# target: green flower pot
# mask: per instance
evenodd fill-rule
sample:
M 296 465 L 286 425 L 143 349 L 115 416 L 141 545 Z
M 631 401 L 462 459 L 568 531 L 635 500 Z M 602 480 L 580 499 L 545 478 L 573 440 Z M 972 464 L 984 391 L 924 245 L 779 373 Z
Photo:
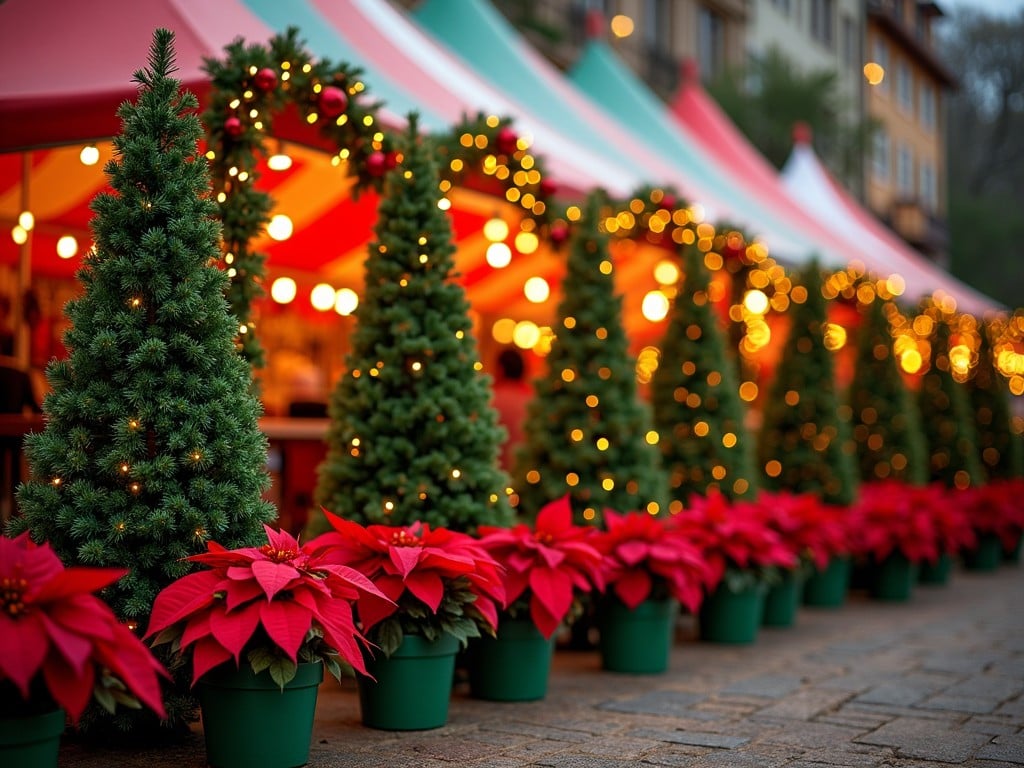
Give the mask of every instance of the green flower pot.
M 704 599 L 699 612 L 699 634 L 702 641 L 732 644 L 748 644 L 755 642 L 764 612 L 765 589 L 763 584 L 752 584 L 737 592 L 732 591 L 723 583 Z
M 359 698 L 363 724 L 376 729 L 399 731 L 424 730 L 436 728 L 446 725 L 459 641 L 451 635 L 444 635 L 432 643 L 417 635 L 405 635 L 399 648 L 388 658 L 381 655 L 367 660 L 367 670 L 374 679 L 358 677 Z
M 58 764 L 58 755 L 60 738 L 65 726 L 65 712 L 59 709 L 47 713 L 22 717 L 10 717 L 0 718 L 0 764 L 6 768 L 55 768 Z
M 898 602 L 906 601 L 910 599 L 914 585 L 917 580 L 917 564 L 912 562 L 900 552 L 894 551 L 882 560 L 872 564 L 869 591 L 871 597 L 880 600 Z
M 609 596 L 602 603 L 598 611 L 598 622 L 600 634 L 599 645 L 602 668 L 609 671 L 632 674 L 658 674 L 667 671 L 672 642 L 675 602 L 669 598 L 645 600 L 632 610 L 626 607 L 617 597 Z
M 815 569 L 805 582 L 803 600 L 804 604 L 809 606 L 831 608 L 838 608 L 844 604 L 849 585 L 851 570 L 851 561 L 848 556 L 832 557 L 825 570 Z
M 944 585 L 948 583 L 952 571 L 953 559 L 948 553 L 942 553 L 935 562 L 925 561 L 920 564 L 918 575 L 918 582 L 921 584 L 934 585 Z
M 554 648 L 554 636 L 546 640 L 531 620 L 501 617 L 496 637 L 485 636 L 473 642 L 471 648 L 469 671 L 471 696 L 494 701 L 528 701 L 542 699 L 546 696 Z
M 1002 560 L 1002 543 L 1000 537 L 993 533 L 979 533 L 977 537 L 977 543 L 976 547 L 963 553 L 964 565 L 969 570 L 983 572 L 989 572 L 997 570 Z
M 1003 561 L 1007 563 L 1019 563 L 1021 560 L 1022 546 L 1022 542 L 1024 542 L 1024 534 L 1018 533 L 1015 545 L 1012 548 L 1003 550 Z
M 197 688 L 201 711 L 208 765 L 212 768 L 294 768 L 307 764 L 319 686 L 323 679 L 323 663 L 299 663 L 295 678 L 282 690 L 266 670 L 255 675 L 244 660 L 239 669 L 229 662 L 210 671 L 199 680 Z
M 799 571 L 790 569 L 781 571 L 782 582 L 771 585 L 765 596 L 762 621 L 762 626 L 783 627 L 789 627 L 794 625 L 802 593 L 802 579 Z

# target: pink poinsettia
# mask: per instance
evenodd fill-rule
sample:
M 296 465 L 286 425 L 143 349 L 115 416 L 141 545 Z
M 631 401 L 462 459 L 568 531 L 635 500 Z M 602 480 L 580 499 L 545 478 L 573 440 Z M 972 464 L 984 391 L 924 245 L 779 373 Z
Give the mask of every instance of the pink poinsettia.
M 795 548 L 784 540 L 769 522 L 763 507 L 755 502 L 731 501 L 723 494 L 715 492 L 705 497 L 693 495 L 689 506 L 673 518 L 673 528 L 694 544 L 708 565 L 710 574 L 706 584 L 709 593 L 715 589 L 726 573 L 727 569 L 750 572 L 778 567 L 793 568 L 798 562 Z
M 40 685 L 58 706 L 64 709 L 74 724 L 93 696 L 110 711 L 118 701 L 137 707 L 140 701 L 162 717 L 166 717 L 158 678 L 168 674 L 128 626 L 118 621 L 107 604 L 91 593 L 112 584 L 129 572 L 123 569 L 75 567 L 65 568 L 48 544 L 36 545 L 26 532 L 13 539 L 0 537 L 0 681 L 9 681 L 19 691 L 27 707 L 45 707 L 47 703 L 32 700 Z
M 801 558 L 811 562 L 820 570 L 824 570 L 833 556 L 849 554 L 847 509 L 825 504 L 814 494 L 761 490 L 755 500 L 767 522 L 794 551 Z
M 573 525 L 570 498 L 566 496 L 542 507 L 533 526 L 521 523 L 509 529 L 482 525 L 479 530 L 483 547 L 504 567 L 505 607 L 509 608 L 521 599 L 528 601 L 530 616 L 535 626 L 545 638 L 550 638 L 569 613 L 576 594 L 603 588 L 602 556 L 592 543 L 597 532 L 594 527 Z
M 498 622 L 498 606 L 504 604 L 505 594 L 500 566 L 475 538 L 463 533 L 418 522 L 408 526 L 361 525 L 323 510 L 334 530 L 321 535 L 311 543 L 327 560 L 348 566 L 365 575 L 379 589 L 380 595 L 364 594 L 358 601 L 357 610 L 360 623 L 372 641 L 388 656 L 396 650 L 405 634 L 419 634 L 432 641 L 447 632 L 464 643 L 482 631 L 494 632 Z
M 604 516 L 606 530 L 600 532 L 594 542 L 604 556 L 604 582 L 628 608 L 633 609 L 653 594 L 663 589 L 694 613 L 700 606 L 704 585 L 710 577 L 710 572 L 698 548 L 674 525 L 666 524 L 665 519 L 640 511 L 620 513 L 605 509 Z
M 939 542 L 934 520 L 930 493 L 924 493 L 900 481 L 888 480 L 862 484 L 859 497 L 851 512 L 857 521 L 855 550 L 880 562 L 894 552 L 899 552 L 912 562 L 935 561 L 939 554 Z
M 385 604 L 390 601 L 367 578 L 352 568 L 329 561 L 309 544 L 301 545 L 291 534 L 265 526 L 268 544 L 231 550 L 209 541 L 208 552 L 186 558 L 210 567 L 187 575 L 164 588 L 156 598 L 146 636 L 156 636 L 154 643 L 173 642 L 181 652 L 191 652 L 193 684 L 208 671 L 228 661 L 238 664 L 245 650 L 255 672 L 268 667 L 274 680 L 282 686 L 295 676 L 298 661 L 322 660 L 337 678 L 341 673 L 336 656 L 366 674 L 360 643 L 368 644 L 353 622 L 353 602 L 368 596 Z

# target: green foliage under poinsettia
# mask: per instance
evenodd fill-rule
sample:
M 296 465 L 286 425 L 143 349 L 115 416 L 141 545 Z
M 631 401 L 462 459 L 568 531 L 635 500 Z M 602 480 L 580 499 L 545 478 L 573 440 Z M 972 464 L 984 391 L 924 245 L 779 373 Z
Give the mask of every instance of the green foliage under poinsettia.
M 941 482 L 950 487 L 964 488 L 984 483 L 984 473 L 978 452 L 977 435 L 971 412 L 970 398 L 964 386 L 954 379 L 949 355 L 951 331 L 946 317 L 930 302 L 922 307 L 922 315 L 931 318 L 931 332 L 929 338 L 931 353 L 929 369 L 922 375 L 918 395 L 918 402 L 928 453 L 929 481 Z
M 702 252 L 693 244 L 684 250 L 684 272 L 662 342 L 659 365 L 651 380 L 651 400 L 664 468 L 668 474 L 673 511 L 683 508 L 693 494 L 705 495 L 710 490 L 718 491 L 730 498 L 750 497 L 757 492 L 758 478 L 754 468 L 753 444 L 744 423 L 744 406 L 739 396 L 734 361 L 727 354 L 725 338 L 709 293 L 710 275 L 704 263 Z
M 508 524 L 511 520 L 506 477 L 496 463 L 503 432 L 490 401 L 489 377 L 482 373 L 463 288 L 452 280 L 454 250 L 450 221 L 438 207 L 438 174 L 430 148 L 417 134 L 417 120 L 412 116 L 406 133 L 403 164 L 387 176 L 375 236 L 366 261 L 365 293 L 356 312 L 357 323 L 345 372 L 331 396 L 327 455 L 319 470 L 316 501 L 346 519 L 364 523 L 410 524 L 416 521 L 463 531 L 475 530 L 479 524 Z M 319 511 L 310 517 L 311 534 L 328 529 Z
M 644 509 L 653 514 L 667 508 L 667 484 L 652 437 L 652 422 L 647 408 L 638 398 L 634 359 L 630 355 L 621 316 L 622 298 L 614 293 L 613 268 L 606 235 L 599 232 L 601 201 L 597 193 L 589 198 L 584 216 L 572 237 L 554 341 L 547 359 L 547 374 L 535 381 L 535 394 L 524 425 L 525 445 L 515 460 L 514 487 L 519 496 L 519 510 L 527 517 L 535 516 L 544 505 L 569 493 L 577 521 L 600 522 L 601 509 Z
M 992 329 L 979 322 L 978 332 L 980 340 L 977 356 L 977 364 L 965 384 L 977 433 L 979 458 L 988 481 L 1021 477 L 1024 473 L 1024 449 L 1019 438 L 1012 430 L 1009 391 L 1006 379 L 999 373 L 994 364 L 992 343 L 990 337 Z
M 210 537 L 236 548 L 257 541 L 275 509 L 261 497 L 270 482 L 265 468 L 267 443 L 257 423 L 261 407 L 251 393 L 251 370 L 233 345 L 238 324 L 224 300 L 225 274 L 212 265 L 219 257 L 220 227 L 209 191 L 209 172 L 196 147 L 203 132 L 194 113 L 197 101 L 174 77 L 173 34 L 161 29 L 155 35 L 147 69 L 135 72 L 139 98 L 119 108 L 123 132 L 114 139 L 115 159 L 105 167 L 113 192 L 99 194 L 92 203 L 95 243 L 78 274 L 84 292 L 64 309 L 71 326 L 64 336 L 70 358 L 52 362 L 46 372 L 53 391 L 45 399 L 46 428 L 25 441 L 32 477 L 17 490 L 22 515 L 11 520 L 10 533 L 30 529 L 35 540 L 46 540 L 66 564 L 130 568 L 130 574 L 104 591 L 117 616 L 144 625 L 159 590 L 194 568 L 185 558 L 202 550 Z M 181 724 L 190 709 L 190 696 L 167 699 L 168 725 Z M 132 729 L 132 721 L 119 714 L 118 725 Z
M 871 482 L 886 478 L 918 485 L 925 483 L 928 479 L 924 437 L 916 400 L 902 378 L 893 345 L 893 339 L 887 312 L 895 310 L 895 306 L 876 294 L 870 304 L 859 306 L 863 323 L 857 334 L 857 350 L 853 376 L 848 393 L 853 435 L 857 448 L 857 461 L 861 482 Z
M 790 329 L 766 402 L 758 447 L 759 462 L 765 470 L 765 487 L 772 490 L 786 490 L 798 493 L 817 493 L 825 503 L 849 505 L 855 497 L 857 482 L 853 444 L 849 434 L 849 419 L 841 412 L 837 394 L 832 353 L 826 348 L 824 335 L 827 316 L 820 266 L 813 260 L 802 272 L 796 288 L 791 292 Z

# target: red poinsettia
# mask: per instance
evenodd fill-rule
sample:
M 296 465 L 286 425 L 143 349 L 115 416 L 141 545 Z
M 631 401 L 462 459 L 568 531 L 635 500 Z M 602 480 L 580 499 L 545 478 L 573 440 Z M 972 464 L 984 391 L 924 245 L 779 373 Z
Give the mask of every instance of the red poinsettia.
M 111 712 L 117 702 L 138 708 L 140 701 L 165 718 L 158 676 L 168 674 L 131 630 L 117 619 L 107 604 L 91 593 L 113 583 L 128 573 L 125 569 L 72 567 L 66 569 L 48 544 L 36 545 L 26 532 L 14 539 L 0 537 L 0 682 L 8 681 L 19 691 L 27 709 L 52 708 L 52 704 L 37 697 L 47 694 L 75 723 L 92 697 Z
M 983 485 L 971 487 L 960 491 L 950 491 L 955 499 L 966 508 L 973 529 L 979 534 L 988 533 L 998 535 L 1002 541 L 1004 549 L 1013 550 L 1024 527 L 1024 506 L 1020 503 L 1024 494 L 1024 479 L 1013 479 L 998 479 Z
M 418 522 L 405 527 L 378 525 L 363 526 L 323 510 L 333 529 L 311 542 L 327 560 L 348 566 L 362 573 L 379 589 L 380 595 L 363 594 L 357 604 L 358 618 L 368 637 L 388 656 L 397 649 L 405 634 L 419 634 L 432 641 L 447 632 L 464 644 L 482 630 L 494 633 L 498 620 L 498 605 L 504 603 L 505 595 L 500 566 L 477 540 L 467 534 Z
M 914 504 L 928 510 L 933 525 L 936 542 L 936 556 L 943 554 L 954 555 L 964 550 L 972 549 L 976 546 L 977 538 L 967 510 L 958 497 L 958 491 L 953 491 L 938 482 L 925 486 L 911 486 L 907 491 L 915 496 Z
M 528 601 L 531 620 L 545 638 L 550 638 L 569 612 L 577 591 L 584 593 L 603 588 L 602 557 L 592 543 L 597 530 L 590 526 L 573 525 L 570 498 L 566 496 L 545 506 L 540 511 L 533 526 L 521 523 L 511 528 L 480 526 L 481 545 L 504 567 L 505 608 L 513 607 L 517 600 Z
M 295 676 L 298 661 L 322 660 L 330 671 L 340 679 L 338 657 L 365 674 L 365 665 L 359 643 L 368 643 L 355 626 L 352 605 L 368 595 L 386 605 L 389 601 L 365 576 L 351 568 L 331 562 L 309 544 L 301 545 L 291 534 L 265 526 L 268 541 L 266 545 L 229 550 L 214 542 L 208 542 L 208 552 L 186 558 L 211 567 L 182 577 L 157 594 L 146 637 L 157 635 L 154 645 L 171 641 L 179 651 L 192 653 L 193 684 L 209 670 L 232 659 L 237 665 L 244 650 L 255 673 L 268 668 L 273 679 L 282 687 Z
M 772 527 L 800 558 L 811 562 L 820 570 L 824 570 L 832 557 L 849 553 L 850 545 L 848 538 L 848 517 L 846 508 L 824 504 L 816 494 L 761 490 L 754 502 L 760 507 L 768 525 Z
M 798 564 L 795 548 L 784 540 L 768 521 L 762 506 L 753 502 L 732 502 L 723 494 L 714 492 L 705 497 L 694 495 L 688 507 L 673 518 L 673 527 L 694 543 L 709 567 L 710 575 L 706 585 L 709 592 L 713 591 L 728 571 L 754 575 L 759 569 L 792 568 Z
M 858 553 L 880 561 L 894 552 L 902 553 L 910 562 L 935 561 L 939 554 L 939 536 L 934 524 L 932 494 L 895 480 L 887 480 L 863 484 L 857 501 L 851 511 L 857 521 L 855 547 Z
M 699 608 L 703 593 L 703 586 L 710 577 L 710 572 L 699 550 L 677 527 L 667 524 L 665 519 L 640 511 L 620 513 L 605 509 L 604 514 L 606 529 L 595 538 L 596 547 L 604 554 L 604 582 L 628 608 L 633 609 L 653 594 L 664 590 L 694 613 Z

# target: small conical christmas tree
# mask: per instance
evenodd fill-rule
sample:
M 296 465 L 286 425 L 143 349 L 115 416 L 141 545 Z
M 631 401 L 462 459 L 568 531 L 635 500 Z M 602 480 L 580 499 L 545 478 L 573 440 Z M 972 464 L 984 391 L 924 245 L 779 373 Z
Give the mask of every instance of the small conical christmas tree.
M 530 405 L 524 429 L 526 443 L 517 457 L 514 485 L 519 496 L 519 510 L 526 516 L 535 515 L 544 504 L 569 493 L 577 519 L 598 523 L 604 507 L 622 511 L 642 509 L 655 514 L 667 508 L 667 484 L 660 465 L 650 413 L 638 396 L 634 359 L 630 355 L 621 317 L 622 298 L 614 293 L 612 264 L 606 236 L 598 232 L 600 206 L 596 194 L 588 202 L 586 214 L 572 237 L 558 316 L 557 337 L 547 358 L 547 375 L 535 381 L 535 396 Z
M 387 176 L 375 234 L 366 263 L 365 292 L 359 307 L 347 368 L 331 397 L 327 455 L 320 467 L 315 501 L 332 512 L 359 522 L 404 525 L 417 521 L 472 532 L 481 524 L 501 525 L 511 523 L 507 476 L 496 465 L 503 432 L 491 402 L 490 378 L 482 372 L 464 290 L 451 279 L 454 267 L 451 222 L 438 207 L 439 191 L 438 171 L 429 145 L 417 136 L 417 120 L 412 115 L 406 135 L 404 162 Z M 318 512 L 311 517 L 310 533 L 322 530 L 327 523 Z
M 894 305 L 876 294 L 867 305 L 861 305 L 862 325 L 858 334 L 856 359 L 848 397 L 861 482 L 876 481 L 887 477 L 916 485 L 925 483 L 928 478 L 925 444 L 916 399 L 902 378 L 896 356 L 887 312 L 895 309 Z
M 224 294 L 226 276 L 213 265 L 219 258 L 220 227 L 209 192 L 209 171 L 196 146 L 203 133 L 194 111 L 198 102 L 170 75 L 174 70 L 173 33 L 157 30 L 147 68 L 133 75 L 140 86 L 138 101 L 121 106 L 122 134 L 114 139 L 115 158 L 105 167 L 113 192 L 99 194 L 92 203 L 95 243 L 78 274 L 84 292 L 64 309 L 71 326 L 64 336 L 70 359 L 52 362 L 46 372 L 53 391 L 45 398 L 46 429 L 25 440 L 32 477 L 17 491 L 21 515 L 11 522 L 11 533 L 30 528 L 34 539 L 49 541 L 65 564 L 128 567 L 131 573 L 104 592 L 117 615 L 144 628 L 157 591 L 197 566 L 181 559 L 204 550 L 210 538 L 229 548 L 254 544 L 263 538 L 263 523 L 274 519 L 274 508 L 261 498 L 270 481 L 265 469 L 268 443 L 258 427 L 259 403 L 251 393 L 251 370 L 233 345 L 239 322 L 229 313 Z M 171 721 L 177 716 L 168 700 Z
M 929 480 L 942 482 L 951 487 L 964 488 L 984 483 L 984 474 L 977 446 L 977 435 L 973 421 L 969 396 L 964 386 L 954 379 L 949 355 L 951 334 L 947 319 L 933 308 L 926 307 L 927 316 L 932 318 L 930 338 L 931 360 L 929 370 L 922 376 L 918 397 L 918 401 L 929 458 Z
M 709 489 L 719 490 L 730 498 L 748 497 L 756 492 L 758 483 L 753 456 L 754 445 L 744 425 L 745 406 L 739 396 L 734 361 L 727 353 L 725 337 L 709 295 L 710 274 L 704 264 L 702 252 L 693 244 L 685 249 L 684 270 L 661 348 L 661 359 L 651 382 L 651 399 L 664 470 L 668 473 L 672 512 L 681 510 L 692 494 L 705 495 Z
M 978 323 L 978 330 L 980 338 L 977 364 L 966 384 L 978 437 L 978 449 L 984 471 L 988 480 L 1006 479 L 1022 476 L 1024 458 L 1020 441 L 1012 430 L 1009 391 L 1006 379 L 996 370 L 990 334 L 992 330 L 983 323 Z
M 765 472 L 765 485 L 771 489 L 815 493 L 828 503 L 843 505 L 851 504 L 856 494 L 855 450 L 849 434 L 849 422 L 841 411 L 836 391 L 833 355 L 825 345 L 827 314 L 820 268 L 813 260 L 802 273 L 791 294 L 790 329 L 767 399 L 758 447 L 759 461 Z

